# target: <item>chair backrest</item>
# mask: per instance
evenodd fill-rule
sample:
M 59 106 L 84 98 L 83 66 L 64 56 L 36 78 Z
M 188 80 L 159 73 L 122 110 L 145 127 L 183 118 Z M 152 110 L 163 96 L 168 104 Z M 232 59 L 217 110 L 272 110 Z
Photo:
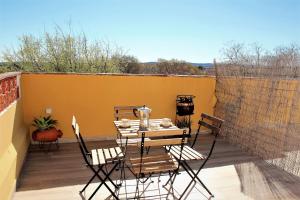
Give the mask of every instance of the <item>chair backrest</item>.
M 222 124 L 223 124 L 224 120 L 221 119 L 214 116 L 209 115 L 205 113 L 202 113 L 201 116 L 201 120 L 199 120 L 198 125 L 199 123 L 199 127 L 203 126 L 211 130 L 213 135 L 214 134 L 217 137 L 220 132 Z
M 72 126 L 73 130 L 75 130 L 76 122 L 77 124 L 75 116 L 73 114 L 72 119 Z
M 135 112 L 137 108 L 141 107 L 143 106 L 115 106 L 114 109 L 114 117 L 116 121 L 120 120 L 121 118 L 125 118 L 134 119 L 138 118 L 137 114 Z
M 187 142 L 188 133 L 188 129 L 170 129 L 170 130 L 140 131 L 138 131 L 138 137 L 142 139 L 136 144 L 140 147 L 141 161 L 146 147 L 164 146 L 181 145 L 181 150 L 182 152 L 183 147 Z M 145 140 L 145 138 L 149 138 L 152 140 Z M 181 156 L 181 152 L 180 153 L 180 158 Z
M 208 160 L 212 153 L 216 142 L 216 140 L 221 130 L 221 127 L 224 121 L 224 120 L 221 119 L 214 116 L 209 115 L 205 113 L 202 113 L 201 116 L 201 120 L 199 120 L 198 124 L 199 124 L 198 128 L 194 141 L 192 145 L 192 147 L 195 145 L 197 138 L 200 132 L 200 130 L 202 126 L 207 128 L 207 129 L 211 130 L 212 134 L 214 135 L 214 139 L 209 152 L 207 156 L 207 160 Z
M 90 155 L 85 143 L 81 135 L 79 126 L 76 120 L 75 116 L 73 116 L 72 119 L 72 128 L 78 144 L 81 152 L 84 158 L 85 162 L 89 165 L 90 165 L 90 160 L 89 162 Z
M 202 113 L 201 116 L 201 120 L 198 122 L 200 123 L 207 128 L 211 129 L 213 133 L 218 134 L 220 133 L 221 127 L 224 122 L 224 120 L 214 116 L 209 115 L 205 113 Z M 207 122 L 204 121 L 208 120 L 212 122 L 211 123 Z M 207 127 L 207 124 L 209 124 L 209 127 Z
M 79 126 L 76 120 L 75 116 L 73 116 L 72 119 L 72 126 L 75 134 L 79 140 L 79 141 L 84 149 L 84 150 L 87 154 L 89 152 L 87 147 L 80 132 Z M 78 132 L 76 135 L 76 127 L 77 125 Z

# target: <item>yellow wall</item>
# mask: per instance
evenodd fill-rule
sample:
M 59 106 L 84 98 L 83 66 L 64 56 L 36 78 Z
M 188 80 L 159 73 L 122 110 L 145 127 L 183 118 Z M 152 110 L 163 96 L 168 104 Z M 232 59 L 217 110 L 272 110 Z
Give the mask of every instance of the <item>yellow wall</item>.
M 45 114 L 45 109 L 50 106 L 53 110 L 52 116 L 59 121 L 59 127 L 64 133 L 65 138 L 73 138 L 73 134 L 71 130 L 71 117 L 74 113 L 82 130 L 82 134 L 86 137 L 114 137 L 116 132 L 113 122 L 113 107 L 116 105 L 141 105 L 145 104 L 152 108 L 151 118 L 159 118 L 168 117 L 174 120 L 175 116 L 175 99 L 177 94 L 192 94 L 196 96 L 195 101 L 195 109 L 196 113 L 192 119 L 195 125 L 199 118 L 201 112 L 213 113 L 213 109 L 215 102 L 215 98 L 214 94 L 215 88 L 215 78 L 211 77 L 191 77 L 167 76 L 121 75 L 59 74 L 22 74 L 22 84 L 24 108 L 24 118 L 27 125 L 30 125 L 33 117 L 37 117 Z
M 29 139 L 28 128 L 24 124 L 23 120 L 23 116 L 22 103 L 20 98 L 19 100 L 10 105 L 7 110 L 4 110 L 0 115 L 0 200 L 8 200 L 11 196 L 14 191 L 17 178 L 18 178 L 27 150 L 29 143 Z

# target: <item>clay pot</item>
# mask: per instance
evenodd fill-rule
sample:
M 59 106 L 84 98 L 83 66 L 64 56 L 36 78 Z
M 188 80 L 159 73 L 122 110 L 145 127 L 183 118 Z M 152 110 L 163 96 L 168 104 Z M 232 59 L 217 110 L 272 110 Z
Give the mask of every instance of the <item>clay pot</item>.
M 60 138 L 61 138 L 63 134 L 61 130 L 57 130 L 58 136 Z
M 62 130 L 57 130 L 56 128 L 52 128 L 50 129 L 41 131 L 37 130 L 32 133 L 32 138 L 34 141 L 45 142 L 53 142 L 55 141 L 63 135 L 64 134 L 60 131 Z

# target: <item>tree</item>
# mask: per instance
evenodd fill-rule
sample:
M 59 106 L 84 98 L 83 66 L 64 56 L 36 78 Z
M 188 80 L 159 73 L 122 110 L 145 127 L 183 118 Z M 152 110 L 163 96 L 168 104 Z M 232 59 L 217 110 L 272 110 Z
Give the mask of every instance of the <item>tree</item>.
M 137 59 L 132 56 L 125 55 L 122 49 L 116 45 L 113 45 L 109 42 L 100 40 L 90 43 L 84 34 L 74 35 L 70 28 L 69 32 L 64 32 L 61 28 L 57 26 L 53 34 L 45 32 L 41 38 L 36 37 L 32 35 L 24 35 L 19 38 L 21 44 L 15 49 L 8 49 L 3 52 L 3 58 L 14 70 L 19 71 L 48 72 L 86 72 L 109 73 L 116 73 L 121 72 L 135 63 L 138 63 Z
M 112 58 L 118 60 L 118 64 L 121 72 L 124 73 L 128 73 L 137 74 L 141 73 L 141 65 L 138 61 L 134 56 L 129 56 L 125 55 L 121 57 Z
M 292 78 L 300 76 L 300 48 L 297 44 L 293 44 L 286 46 L 281 46 L 276 48 L 272 51 L 268 51 L 264 50 L 261 46 L 255 43 L 251 45 L 247 46 L 243 44 L 236 43 L 230 45 L 223 49 L 224 60 L 221 66 L 219 64 L 218 70 L 219 72 L 229 76 L 235 75 L 252 76 L 275 77 L 288 77 Z
M 199 68 L 195 67 L 189 63 L 186 62 L 186 61 L 174 59 L 168 60 L 162 59 L 158 59 L 158 61 L 156 65 L 157 67 L 158 73 L 163 74 L 179 74 L 186 75 L 201 74 L 201 70 Z

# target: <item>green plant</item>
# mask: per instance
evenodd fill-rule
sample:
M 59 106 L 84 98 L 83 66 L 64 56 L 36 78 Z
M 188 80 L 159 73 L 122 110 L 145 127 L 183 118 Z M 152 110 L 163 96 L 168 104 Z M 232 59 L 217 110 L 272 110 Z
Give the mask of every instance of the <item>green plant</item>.
M 57 120 L 52 119 L 51 116 L 47 116 L 47 117 L 34 118 L 32 125 L 37 128 L 37 130 L 41 131 L 51 129 L 49 128 L 54 128 L 56 126 L 57 122 Z
M 188 121 L 190 120 L 186 117 L 183 118 L 179 120 L 176 120 L 176 126 L 179 128 L 189 128 L 191 126 L 192 122 L 193 121 Z

